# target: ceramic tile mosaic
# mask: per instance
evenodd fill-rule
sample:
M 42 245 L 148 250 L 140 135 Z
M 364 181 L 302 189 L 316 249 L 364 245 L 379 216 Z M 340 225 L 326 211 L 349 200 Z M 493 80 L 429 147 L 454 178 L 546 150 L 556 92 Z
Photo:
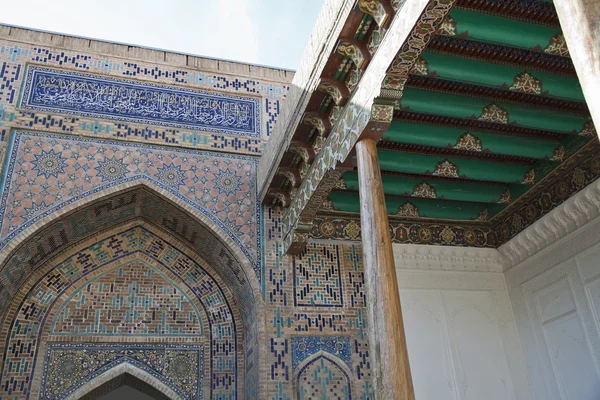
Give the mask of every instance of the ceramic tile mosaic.
M 48 400 L 63 399 L 85 384 L 118 365 L 124 363 L 128 363 L 153 376 L 183 398 L 193 400 L 201 400 L 203 396 L 203 367 L 204 353 L 202 344 L 191 345 L 187 344 L 131 344 L 127 345 L 104 343 L 48 343 L 44 360 L 44 372 L 40 392 L 40 397 Z
M 206 319 L 186 293 L 181 291 L 178 286 L 158 270 L 142 263 L 122 266 L 89 280 L 63 303 L 53 321 L 50 330 L 50 335 L 73 336 L 151 336 L 155 337 L 172 336 L 203 337 L 203 323 Z
M 212 221 L 230 237 L 255 266 L 256 272 L 260 275 L 260 206 L 258 202 L 255 183 L 256 159 L 239 155 L 218 154 L 152 146 L 61 135 L 15 131 L 9 146 L 7 167 L 1 182 L 4 186 L 0 206 L 0 249 L 26 228 L 50 213 L 75 202 L 119 184 L 147 179 L 161 189 L 169 192 L 189 205 Z
M 0 395 L 16 398 L 28 397 L 31 391 L 32 377 L 38 357 L 39 347 L 61 320 L 65 302 L 71 307 L 75 307 L 84 312 L 87 307 L 85 303 L 71 304 L 70 292 L 86 291 L 97 276 L 100 280 L 107 274 L 118 273 L 124 269 L 135 270 L 130 275 L 140 278 L 152 270 L 179 280 L 179 291 L 184 291 L 205 309 L 208 325 L 210 380 L 210 398 L 228 398 L 235 395 L 237 386 L 237 367 L 238 361 L 236 323 L 230 304 L 232 300 L 222 290 L 217 280 L 203 267 L 166 241 L 141 228 L 133 228 L 108 237 L 81 250 L 46 270 L 37 282 L 32 282 L 32 286 L 21 301 L 13 304 L 13 318 L 4 347 L 2 377 L 0 383 Z M 96 307 L 102 309 L 104 304 L 114 304 L 114 290 L 119 290 L 118 286 L 104 285 L 102 289 L 105 294 Z M 73 320 L 81 329 L 89 329 L 89 321 Z M 143 312 L 147 306 L 143 301 L 134 305 L 134 311 Z M 123 285 L 121 295 L 126 296 L 130 295 L 127 285 Z M 138 320 L 137 326 L 141 326 L 143 320 Z M 73 332 L 71 336 L 76 337 L 79 333 Z M 157 284 L 165 282 L 160 279 Z
M 348 374 L 334 361 L 330 358 L 324 355 L 318 357 L 303 368 L 301 370 L 297 378 L 297 387 L 296 391 L 298 400 L 319 400 L 323 399 L 334 400 L 351 400 L 352 394 L 350 380 Z
M 27 70 L 22 92 L 20 107 L 37 111 L 128 121 L 137 123 L 166 125 L 255 137 L 260 137 L 261 120 L 260 100 L 256 98 L 237 96 L 215 92 L 210 92 L 94 75 L 48 68 L 30 66 Z
M 68 40 L 57 49 L 47 45 L 12 41 L 0 38 L 0 159 L 5 154 L 1 178 L 0 223 L 0 313 L 3 348 L 0 376 L 0 399 L 61 398 L 127 363 L 149 373 L 156 394 L 162 385 L 185 399 L 210 398 L 227 399 L 372 398 L 370 365 L 362 263 L 359 246 L 314 244 L 306 254 L 293 258 L 284 255 L 280 212 L 259 205 L 256 190 L 257 158 L 273 130 L 290 83 L 260 77 L 238 76 L 230 71 L 210 72 L 191 66 L 185 67 L 97 53 L 93 50 L 69 49 Z M 197 357 L 193 363 L 181 363 L 186 371 L 201 371 L 192 379 L 168 361 L 175 347 L 178 355 Z M 107 362 L 86 368 L 67 362 L 74 356 L 101 358 Z M 69 382 L 58 384 L 57 375 L 68 372 Z M 227 106 L 239 119 L 227 119 Z M 216 99 L 207 109 L 202 106 L 207 98 Z M 248 105 L 248 113 L 240 113 L 238 105 Z M 169 105 L 154 101 L 169 97 Z M 122 105 L 127 98 L 138 106 Z M 208 111 L 199 118 L 193 112 Z

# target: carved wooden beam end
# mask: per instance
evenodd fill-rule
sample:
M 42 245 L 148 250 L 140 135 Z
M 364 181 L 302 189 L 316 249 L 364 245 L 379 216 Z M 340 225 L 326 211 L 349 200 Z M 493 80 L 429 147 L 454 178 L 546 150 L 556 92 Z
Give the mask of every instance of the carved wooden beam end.
M 381 0 L 359 0 L 357 6 L 363 13 L 371 15 L 379 27 L 384 27 L 390 21 L 394 11 L 392 6 L 389 1 Z
M 356 40 L 340 40 L 336 49 L 336 53 L 342 56 L 345 56 L 350 58 L 358 69 L 365 69 L 371 56 L 366 46 L 363 42 Z
M 350 96 L 350 92 L 344 83 L 330 78 L 322 78 L 320 83 L 317 88 L 317 90 L 325 93 L 331 96 L 333 100 L 337 106 L 344 106 Z

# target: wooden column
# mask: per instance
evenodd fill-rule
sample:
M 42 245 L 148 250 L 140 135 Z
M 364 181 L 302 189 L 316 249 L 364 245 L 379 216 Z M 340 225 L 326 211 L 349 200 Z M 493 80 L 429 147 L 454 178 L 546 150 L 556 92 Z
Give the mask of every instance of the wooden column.
M 570 56 L 576 70 L 590 113 L 598 134 L 600 137 L 600 0 L 555 0 L 554 4 L 569 51 Z
M 356 143 L 356 149 L 359 183 L 361 211 L 361 229 L 364 265 L 366 277 L 370 323 L 370 350 L 374 358 L 373 362 L 375 399 L 383 399 L 414 400 L 414 393 L 409 363 L 397 281 L 383 188 L 375 140 L 371 138 L 363 138 Z

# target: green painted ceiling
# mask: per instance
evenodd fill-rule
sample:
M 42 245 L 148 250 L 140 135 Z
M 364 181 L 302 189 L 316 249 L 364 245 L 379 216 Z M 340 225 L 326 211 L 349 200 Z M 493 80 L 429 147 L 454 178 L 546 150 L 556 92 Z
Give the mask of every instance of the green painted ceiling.
M 489 120 L 495 118 L 502 119 L 506 123 L 531 128 L 564 133 L 576 133 L 582 131 L 589 118 L 584 116 L 551 110 L 532 107 L 528 105 L 494 101 L 488 99 L 438 92 L 434 92 L 412 88 L 406 88 L 401 102 L 401 109 L 421 113 L 460 118 L 473 118 L 483 120 Z M 494 115 L 486 109 L 494 105 L 499 107 L 498 114 Z
M 559 28 L 480 11 L 455 8 L 451 11 L 451 24 L 455 24 L 455 32 L 439 32 L 448 48 L 434 47 L 423 52 L 406 85 L 401 100 L 395 100 L 396 114 L 389 128 L 377 145 L 388 214 L 400 218 L 426 218 L 438 220 L 484 220 L 493 218 L 512 205 L 553 170 L 587 143 L 594 135 L 579 82 L 574 73 L 558 72 L 570 61 L 565 51 L 547 54 L 548 45 L 562 35 Z M 326 208 L 330 212 L 359 213 L 358 174 L 351 171 L 342 174 L 343 186 L 330 193 Z M 523 56 L 510 62 L 496 60 L 495 54 L 475 57 L 468 57 L 469 47 L 478 49 L 482 42 L 497 47 L 497 51 Z
M 533 83 L 538 84 L 532 87 L 532 93 L 538 92 L 548 96 L 578 101 L 585 101 L 578 79 L 574 77 L 566 77 L 533 70 L 529 71 L 519 67 L 475 60 L 430 52 L 424 52 L 420 58 L 426 61 L 428 74 L 441 79 L 471 83 L 491 87 L 503 87 L 514 88 L 519 76 L 524 73 L 528 73 L 533 78 Z
M 550 27 L 494 15 L 461 9 L 456 8 L 451 11 L 450 15 L 456 22 L 456 34 L 474 40 L 500 44 L 512 47 L 522 48 L 541 51 L 547 47 L 552 37 L 561 32 L 559 28 Z

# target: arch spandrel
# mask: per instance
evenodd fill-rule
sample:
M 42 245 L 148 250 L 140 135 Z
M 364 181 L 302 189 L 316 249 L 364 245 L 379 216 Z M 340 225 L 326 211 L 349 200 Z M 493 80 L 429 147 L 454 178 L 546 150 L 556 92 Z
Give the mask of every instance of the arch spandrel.
M 260 279 L 261 254 L 260 250 L 260 207 L 256 190 L 256 158 L 242 155 L 214 153 L 55 134 L 20 131 L 13 131 L 11 136 L 7 153 L 7 165 L 0 204 L 0 266 L 4 261 L 3 257 L 22 244 L 31 233 L 80 206 L 112 193 L 139 185 L 147 186 L 193 216 L 192 220 L 196 220 L 218 234 L 219 239 L 237 252 L 250 263 L 256 279 Z M 32 257 L 43 256 L 53 245 L 60 246 L 66 239 L 58 233 L 44 248 L 32 250 Z M 112 204 L 122 212 L 133 211 L 125 199 L 121 204 Z M 148 217 L 158 218 L 167 214 L 152 210 Z M 186 229 L 172 220 L 173 229 Z M 109 208 L 96 210 L 101 214 L 113 211 Z M 148 210 L 136 209 L 138 214 Z M 3 280 L 17 279 L 18 275 Z

